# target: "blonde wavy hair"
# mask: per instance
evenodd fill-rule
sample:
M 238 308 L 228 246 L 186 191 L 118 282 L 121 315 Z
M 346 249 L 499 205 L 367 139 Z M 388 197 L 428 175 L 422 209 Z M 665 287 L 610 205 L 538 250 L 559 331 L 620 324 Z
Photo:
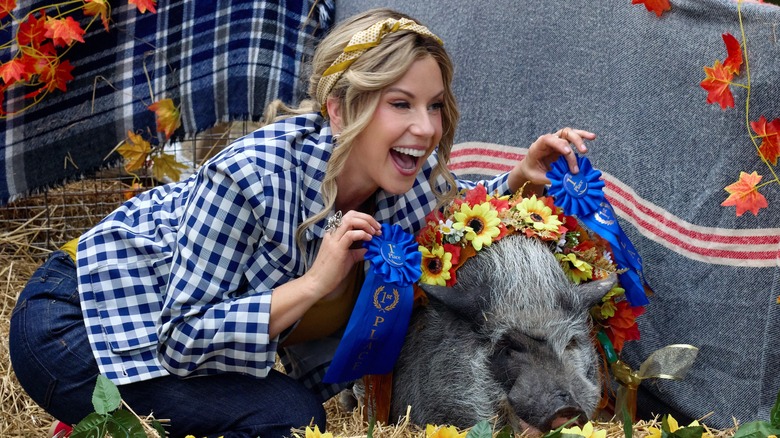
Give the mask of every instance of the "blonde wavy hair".
M 333 207 L 337 193 L 336 177 L 340 174 L 351 152 L 354 140 L 370 122 L 385 88 L 401 79 L 414 62 L 429 56 L 433 58 L 440 67 L 444 86 L 442 117 L 442 136 L 437 149 L 438 163 L 430 175 L 429 183 L 440 205 L 446 203 L 455 196 L 457 189 L 453 176 L 447 168 L 459 115 L 456 101 L 451 88 L 453 69 L 451 58 L 441 44 L 434 39 L 409 30 L 400 30 L 386 35 L 379 45 L 370 49 L 360 56 L 342 75 L 329 94 L 341 100 L 342 128 L 338 142 L 328 163 L 321 188 L 324 204 L 323 210 L 303 222 L 296 231 L 296 240 L 302 249 L 305 230 L 311 225 L 325 218 Z M 318 83 L 323 73 L 341 53 L 353 35 L 386 18 L 417 20 L 393 10 L 381 8 L 358 14 L 334 27 L 319 44 L 312 59 L 308 93 L 311 99 L 303 101 L 298 108 L 291 108 L 278 101 L 271 103 L 264 114 L 264 121 L 277 120 L 291 115 L 318 111 L 326 102 L 316 101 Z M 441 186 L 436 183 L 442 177 L 445 183 Z

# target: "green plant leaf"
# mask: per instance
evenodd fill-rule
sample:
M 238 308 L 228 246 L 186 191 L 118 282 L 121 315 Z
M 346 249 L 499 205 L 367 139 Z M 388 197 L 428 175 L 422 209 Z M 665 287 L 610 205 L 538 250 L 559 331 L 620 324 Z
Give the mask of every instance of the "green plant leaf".
M 367 433 L 367 437 L 365 438 L 373 438 L 373 431 L 375 426 L 376 420 L 375 416 L 373 415 L 369 418 L 369 423 Z
M 704 431 L 704 428 L 701 426 L 689 426 L 687 427 L 681 427 L 676 431 L 669 434 L 669 438 L 701 438 Z
M 117 410 L 112 414 L 111 418 L 107 424 L 107 430 L 113 438 L 147 438 L 147 436 L 140 419 L 127 410 Z
M 780 428 L 775 428 L 769 423 L 765 421 L 753 421 L 755 422 L 746 423 L 740 426 L 732 438 L 765 438 L 771 435 L 780 435 Z
M 166 432 L 162 425 L 159 421 L 155 420 L 154 419 L 151 423 L 152 426 L 161 438 L 167 437 L 166 436 Z
M 505 426 L 496 434 L 495 438 L 513 438 L 514 436 L 514 431 L 511 426 L 507 425 L 508 426 Z
M 92 398 L 93 407 L 98 414 L 107 414 L 119 408 L 121 404 L 121 397 L 116 385 L 103 375 L 98 375 L 96 384 Z
M 623 427 L 625 438 L 633 438 L 633 420 L 627 408 L 627 403 L 624 397 L 621 400 L 621 407 L 622 415 Z
M 70 436 L 72 438 L 102 438 L 105 434 L 105 425 L 108 419 L 107 415 L 94 412 L 88 415 L 77 424 L 74 427 Z
M 492 438 L 492 427 L 490 423 L 486 420 L 481 420 L 468 431 L 466 438 Z
M 770 416 L 770 422 L 772 427 L 776 428 L 780 428 L 780 393 L 779 391 L 775 403 L 771 411 Z

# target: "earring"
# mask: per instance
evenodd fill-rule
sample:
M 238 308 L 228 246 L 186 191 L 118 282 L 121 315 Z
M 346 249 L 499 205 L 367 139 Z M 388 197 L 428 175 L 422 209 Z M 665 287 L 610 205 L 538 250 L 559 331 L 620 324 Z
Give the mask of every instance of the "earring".
M 332 134 L 332 142 L 334 145 L 337 144 L 340 138 L 341 134 L 336 133 L 338 134 Z

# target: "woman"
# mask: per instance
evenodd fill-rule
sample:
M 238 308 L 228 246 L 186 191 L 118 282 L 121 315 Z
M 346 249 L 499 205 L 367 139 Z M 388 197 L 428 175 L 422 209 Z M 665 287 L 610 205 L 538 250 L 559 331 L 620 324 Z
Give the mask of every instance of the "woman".
M 99 372 L 118 384 L 122 397 L 136 412 L 170 420 L 170 436 L 286 436 L 291 428 L 314 424 L 325 430 L 323 402 L 342 387 L 321 383 L 360 287 L 364 250 L 360 244 L 380 234 L 380 223 L 398 224 L 412 234 L 422 227 L 425 215 L 471 182 L 456 181 L 446 168 L 459 113 L 451 90 L 452 64 L 439 38 L 407 16 L 385 9 L 365 12 L 339 25 L 321 42 L 314 57 L 310 93 L 313 100 L 295 111 L 296 115 L 267 126 L 232 144 L 186 181 L 158 187 L 130 200 L 81 237 L 73 255 L 58 251 L 37 271 L 21 295 L 12 319 L 11 359 L 20 383 L 36 402 L 62 422 L 74 424 L 92 411 L 91 392 Z M 585 153 L 584 140 L 596 138 L 592 133 L 565 128 L 556 134 L 545 134 L 531 145 L 528 156 L 511 171 L 485 183 L 489 191 L 542 190 L 548 165 L 564 154 L 576 173 L 576 162 L 570 143 Z M 278 351 L 288 373 L 272 370 Z

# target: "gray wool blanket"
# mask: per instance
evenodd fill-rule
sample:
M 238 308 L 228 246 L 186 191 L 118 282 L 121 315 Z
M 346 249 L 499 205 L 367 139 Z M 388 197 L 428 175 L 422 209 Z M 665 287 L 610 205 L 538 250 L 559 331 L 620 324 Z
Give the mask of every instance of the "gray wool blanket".
M 730 427 L 737 421 L 768 420 L 780 386 L 780 183 L 770 184 L 760 189 L 769 207 L 737 217 L 734 208 L 719 205 L 729 196 L 724 187 L 738 180 L 741 171 L 763 175 L 762 183 L 773 178 L 756 153 L 746 122 L 746 90 L 732 85 L 735 107 L 723 111 L 718 104 L 707 104 L 707 92 L 698 85 L 706 77 L 703 68 L 727 57 L 721 34 L 729 33 L 742 40 L 735 0 L 671 0 L 672 9 L 659 17 L 629 0 L 568 0 L 564 2 L 507 0 L 422 2 L 417 0 L 339 0 L 336 5 L 336 21 L 371 7 L 390 7 L 417 17 L 443 39 L 456 64 L 455 89 L 462 113 L 456 141 L 469 144 L 454 158 L 456 170 L 464 174 L 491 174 L 508 168 L 513 149 L 519 154 L 540 135 L 569 125 L 598 133 L 588 156 L 595 167 L 604 171 L 605 193 L 615 209 L 622 227 L 642 256 L 647 280 L 654 292 L 644 314 L 638 318 L 641 340 L 627 342 L 622 357 L 636 369 L 656 349 L 671 344 L 692 344 L 700 349 L 698 358 L 683 380 L 646 380 L 640 392 L 639 409 L 642 415 L 671 413 L 681 422 L 714 413 L 704 421 L 711 427 Z M 749 121 L 780 119 L 780 6 L 745 3 L 742 8 L 751 78 Z M 737 82 L 747 83 L 744 69 Z

